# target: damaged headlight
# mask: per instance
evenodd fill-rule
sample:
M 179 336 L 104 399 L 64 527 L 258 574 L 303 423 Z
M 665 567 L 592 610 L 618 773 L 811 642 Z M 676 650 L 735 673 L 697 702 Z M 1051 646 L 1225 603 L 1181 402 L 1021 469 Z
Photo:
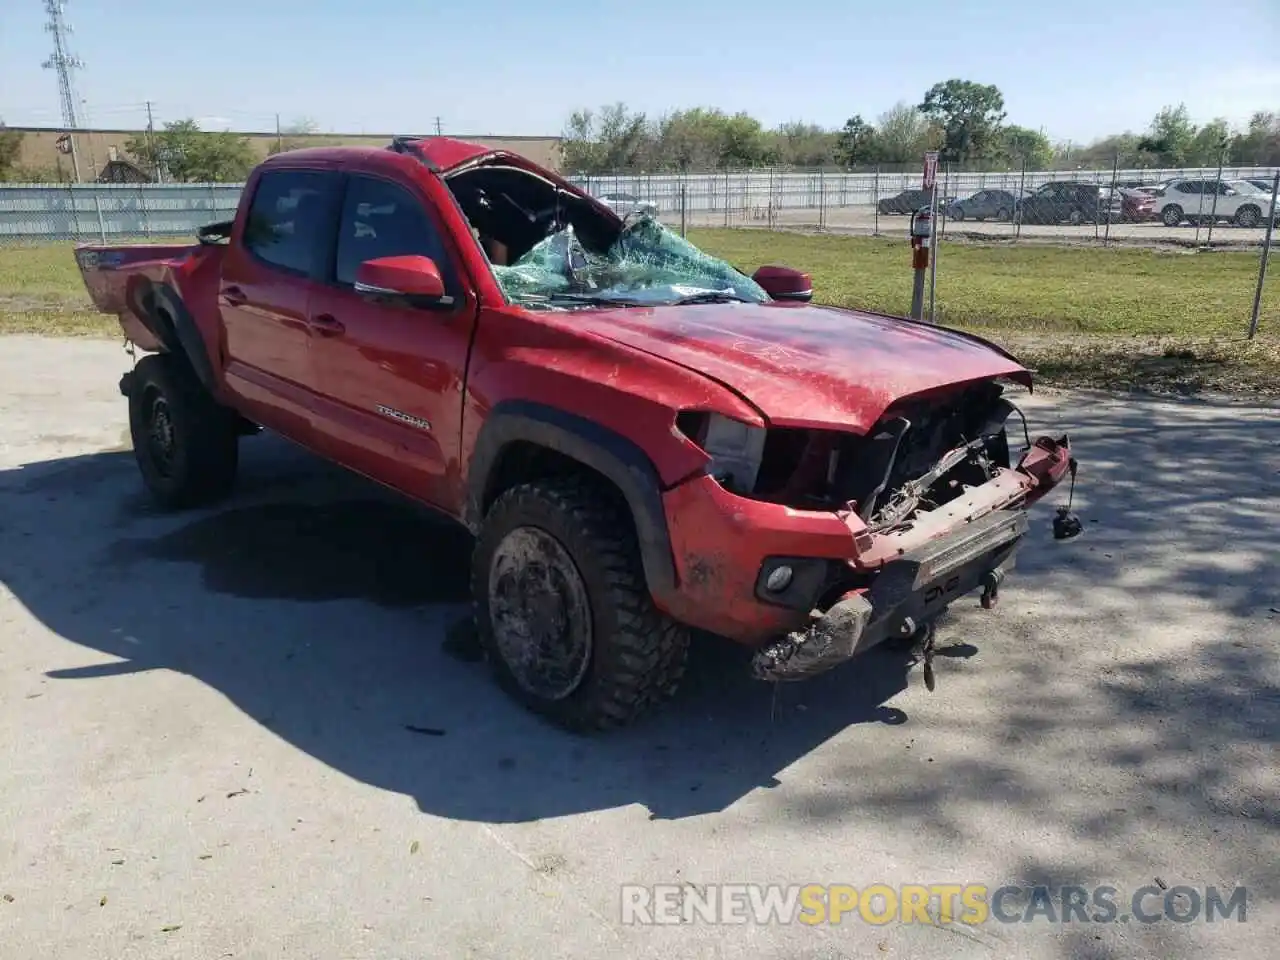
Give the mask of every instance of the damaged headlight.
M 701 411 L 687 411 L 677 415 L 676 429 L 704 451 L 712 460 L 707 472 L 728 490 L 740 493 L 748 493 L 754 490 L 763 456 L 768 429 L 738 421 L 717 413 Z

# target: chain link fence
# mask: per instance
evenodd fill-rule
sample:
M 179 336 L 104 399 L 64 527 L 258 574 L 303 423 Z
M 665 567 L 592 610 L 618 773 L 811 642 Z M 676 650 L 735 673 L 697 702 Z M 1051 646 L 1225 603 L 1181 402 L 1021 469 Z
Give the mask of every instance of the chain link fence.
M 972 171 L 943 164 L 938 171 L 938 232 L 941 237 L 1041 242 L 1256 247 L 1263 242 L 1267 218 L 1276 214 L 1271 188 L 1276 168 L 1032 171 Z M 847 170 L 773 168 L 676 174 L 571 175 L 571 180 L 621 210 L 651 203 L 671 226 L 800 230 L 874 236 L 906 236 L 912 211 L 930 203 L 918 167 L 881 167 Z M 0 186 L 0 242 L 93 242 L 190 236 L 201 226 L 234 215 L 241 191 L 241 184 L 144 184 L 11 184 Z M 1153 187 L 1183 181 L 1153 196 Z
M 938 170 L 938 234 L 955 238 L 1117 244 L 1257 246 L 1263 242 L 1267 219 L 1277 214 L 1271 187 L 1277 168 L 1224 168 L 1040 171 L 975 171 L 944 164 Z M 754 170 L 652 175 L 634 173 L 572 176 L 573 182 L 620 208 L 652 203 L 666 223 L 686 229 L 704 227 L 800 230 L 875 236 L 906 236 L 912 211 L 930 204 L 919 167 L 883 167 L 849 170 L 767 168 Z

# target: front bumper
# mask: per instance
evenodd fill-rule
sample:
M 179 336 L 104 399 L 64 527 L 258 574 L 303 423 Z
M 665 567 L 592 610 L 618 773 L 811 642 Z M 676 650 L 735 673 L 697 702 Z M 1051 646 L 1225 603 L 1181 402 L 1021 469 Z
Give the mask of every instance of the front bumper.
M 893 637 L 911 637 L 958 598 L 982 587 L 985 606 L 992 606 L 1004 576 L 1014 565 L 1016 552 L 1026 532 L 1029 520 L 1024 509 L 997 510 L 966 526 L 928 542 L 884 566 L 868 589 L 850 592 L 802 630 L 792 632 L 758 650 L 751 664 L 756 677 L 770 681 L 803 679 L 825 671 Z
M 807 510 L 741 497 L 727 491 L 708 475 L 697 476 L 663 493 L 662 498 L 677 586 L 655 599 L 666 613 L 686 625 L 757 648 L 810 628 L 814 610 L 825 610 L 834 596 L 884 580 L 876 596 L 878 617 L 889 613 L 884 591 L 913 561 L 986 532 L 991 514 L 1021 514 L 1065 478 L 1071 461 L 1068 439 L 1041 437 L 1013 468 L 1002 469 L 996 477 L 939 508 L 918 516 L 910 525 L 873 535 L 852 511 Z M 768 572 L 782 562 L 794 569 L 791 584 L 779 593 L 761 589 Z M 997 538 L 985 542 L 989 554 L 1005 542 Z M 904 606 L 902 614 L 918 620 L 922 612 Z M 958 586 L 945 592 L 947 603 L 959 596 Z M 1005 563 L 1004 557 L 996 557 L 982 572 Z M 894 602 L 893 610 L 907 601 Z

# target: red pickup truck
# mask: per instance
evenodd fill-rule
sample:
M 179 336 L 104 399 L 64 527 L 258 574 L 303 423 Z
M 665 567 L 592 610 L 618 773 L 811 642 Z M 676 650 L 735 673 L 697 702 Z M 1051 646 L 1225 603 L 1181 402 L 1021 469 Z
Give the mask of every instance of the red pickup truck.
M 97 309 L 118 316 L 127 338 L 147 355 L 122 377 L 138 465 L 151 494 L 171 509 L 209 503 L 230 492 L 241 438 L 265 428 L 462 522 L 476 535 L 471 574 L 476 629 L 501 686 L 531 709 L 578 731 L 621 725 L 676 690 L 693 628 L 751 645 L 754 674 L 769 681 L 808 677 L 892 638 L 931 652 L 933 621 L 954 599 L 978 589 L 989 608 L 1027 528 L 1026 508 L 1075 470 L 1067 439 L 1008 434 L 1007 382 L 1030 386 L 1029 372 L 1005 351 L 976 336 L 892 316 L 814 305 L 808 275 L 787 267 L 762 267 L 751 277 L 698 249 L 645 212 L 623 218 L 561 177 L 517 155 L 447 138 L 397 138 L 389 147 L 304 149 L 274 156 L 252 171 L 234 221 L 206 227 L 194 246 L 82 246 L 75 255 Z

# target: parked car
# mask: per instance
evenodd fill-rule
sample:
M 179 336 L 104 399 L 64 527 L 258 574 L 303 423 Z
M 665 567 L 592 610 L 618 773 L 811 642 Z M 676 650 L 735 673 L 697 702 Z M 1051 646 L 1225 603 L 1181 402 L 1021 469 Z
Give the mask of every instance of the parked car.
M 1155 218 L 1154 208 L 1155 200 L 1151 194 L 1138 189 L 1118 188 L 1114 190 L 1103 186 L 1100 190 L 1100 200 L 1105 217 L 1109 215 L 1111 222 L 1144 222 Z
M 628 221 L 556 174 L 510 152 L 440 137 L 396 139 L 390 147 L 309 148 L 272 156 L 251 171 L 233 221 L 205 228 L 195 246 L 80 246 L 74 255 L 96 309 L 117 316 L 128 341 L 148 354 L 122 376 L 134 453 L 143 482 L 160 507 L 174 509 L 212 503 L 232 491 L 241 439 L 266 428 L 462 523 L 476 536 L 469 560 L 475 630 L 498 683 L 523 705 L 573 730 L 594 730 L 626 723 L 677 689 L 694 628 L 751 646 L 754 676 L 771 682 L 812 676 L 893 638 L 913 644 L 929 664 L 935 618 L 959 597 L 979 590 L 990 609 L 1027 529 L 1027 509 L 1076 469 L 1066 436 L 1021 444 L 1005 381 L 1031 386 L 1031 373 L 1005 350 L 973 334 L 877 313 L 813 305 L 810 278 L 794 268 L 764 265 L 749 277 L 650 218 Z M 501 245 L 512 259 L 497 265 L 481 249 L 485 237 Z
M 919 210 L 929 208 L 932 200 L 930 191 L 922 189 L 907 189 L 894 196 L 879 200 L 877 206 L 881 215 L 899 214 L 909 215 Z M 940 211 L 954 201 L 953 197 L 944 198 L 940 196 L 938 201 Z
M 946 206 L 945 213 L 948 218 L 961 221 L 970 218 L 981 221 L 986 219 L 1005 220 L 1010 219 L 1017 203 L 1017 195 L 1002 189 L 983 189 L 966 198 L 954 200 Z
M 1242 227 L 1255 227 L 1264 220 L 1271 208 L 1271 196 L 1246 180 L 1223 180 L 1192 178 L 1182 178 L 1171 181 L 1155 196 L 1155 213 L 1166 226 L 1176 226 L 1184 222 L 1203 223 L 1213 220 L 1228 220 Z
M 1100 187 L 1096 184 L 1073 181 L 1055 181 L 1042 186 L 1026 197 L 1018 201 L 1016 210 L 1023 223 L 1057 224 L 1064 223 L 1074 224 L 1095 223 L 1106 216 Z
M 657 216 L 659 211 L 656 205 L 647 201 L 643 201 L 633 194 L 622 192 L 611 192 L 598 195 L 598 199 L 620 216 L 624 217 L 634 213 L 643 213 L 653 216 Z

